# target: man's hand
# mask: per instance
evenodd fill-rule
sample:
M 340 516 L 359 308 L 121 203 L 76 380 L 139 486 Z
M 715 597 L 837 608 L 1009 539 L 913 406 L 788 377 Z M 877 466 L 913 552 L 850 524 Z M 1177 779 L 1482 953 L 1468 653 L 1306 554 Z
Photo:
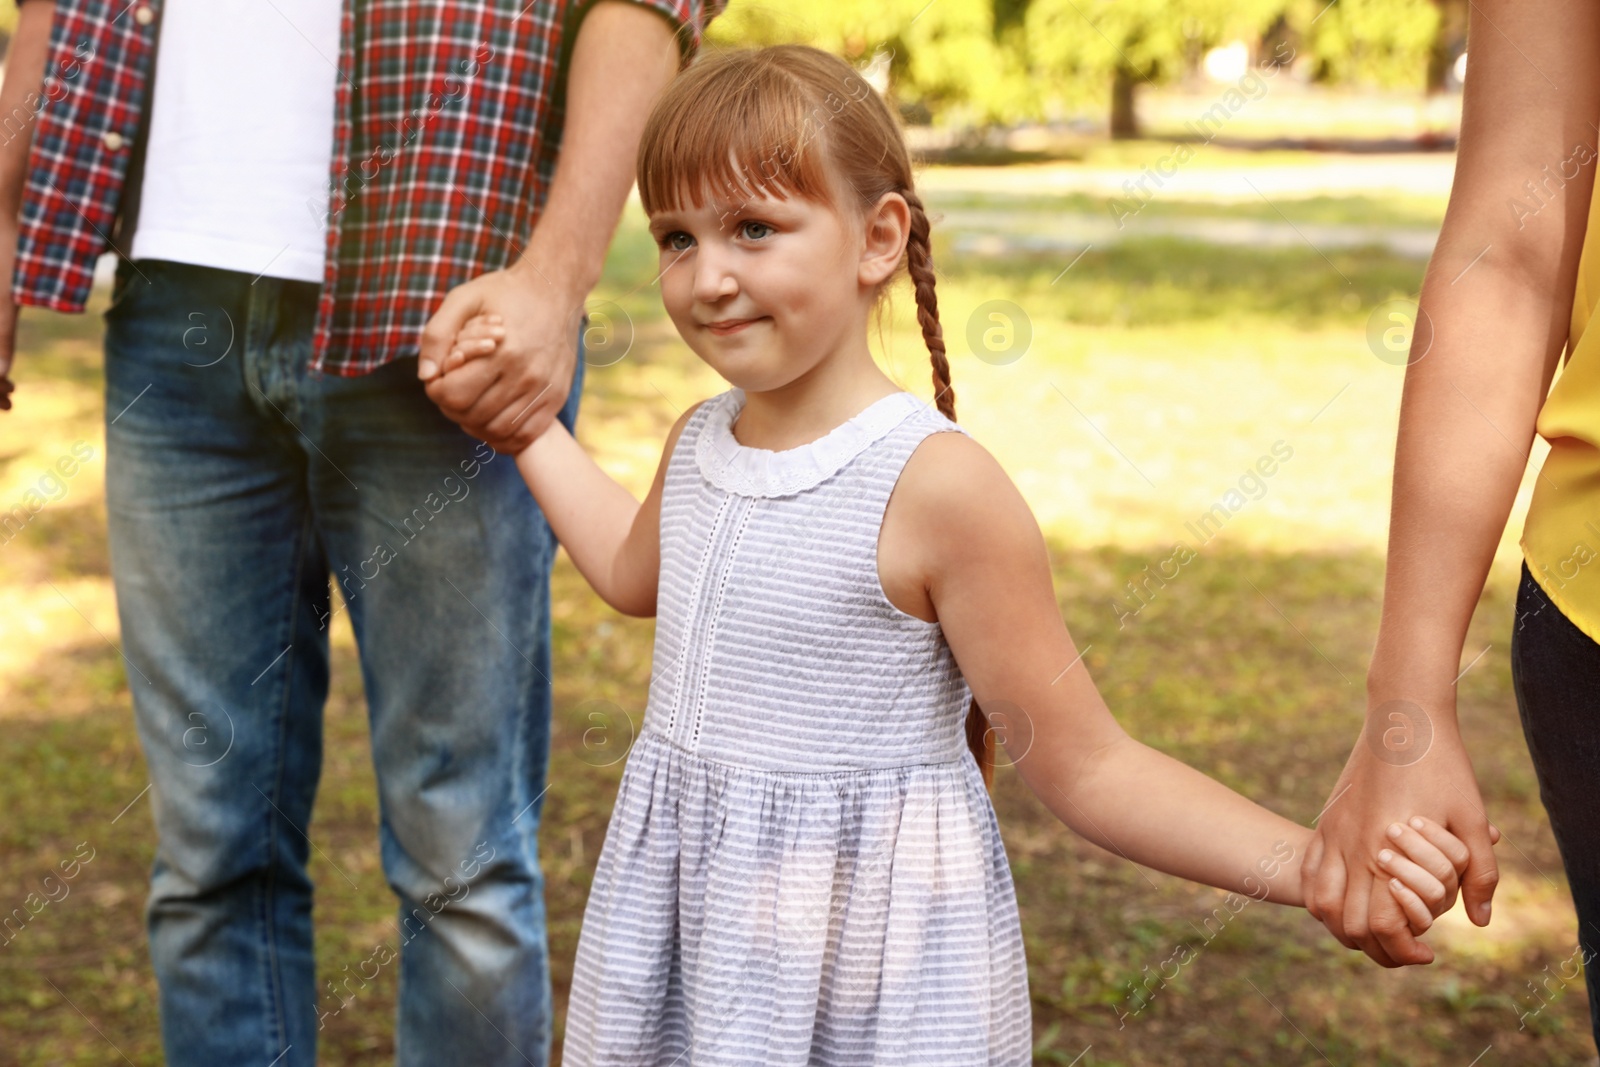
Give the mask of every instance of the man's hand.
M 576 363 L 579 326 L 583 311 L 581 300 L 544 279 L 523 263 L 482 275 L 451 290 L 424 329 L 417 371 L 429 396 L 447 416 L 500 453 L 515 455 L 541 435 L 566 403 Z M 479 314 L 496 314 L 503 325 L 504 335 L 492 353 L 445 376 L 441 369 L 460 329 Z
M 1391 875 L 1378 861 L 1378 852 L 1393 845 L 1386 828 L 1415 814 L 1426 815 L 1453 833 L 1466 847 L 1469 859 L 1460 885 L 1468 917 L 1479 926 L 1487 925 L 1498 874 L 1491 846 L 1500 835 L 1488 824 L 1474 772 L 1454 725 L 1453 708 L 1445 708 L 1430 716 L 1411 704 L 1428 721 L 1429 747 L 1413 759 L 1384 745 L 1384 731 L 1395 728 L 1382 718 L 1369 718 L 1324 811 L 1300 872 L 1308 911 L 1348 948 L 1358 948 L 1386 967 L 1431 962 L 1433 952 L 1414 937 L 1404 911 L 1387 884 Z

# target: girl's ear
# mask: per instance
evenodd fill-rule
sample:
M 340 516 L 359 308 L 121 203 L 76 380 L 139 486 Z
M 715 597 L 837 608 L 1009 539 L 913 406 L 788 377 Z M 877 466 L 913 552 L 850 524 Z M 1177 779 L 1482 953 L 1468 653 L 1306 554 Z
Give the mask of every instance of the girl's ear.
M 864 229 L 864 243 L 858 273 L 859 284 L 868 288 L 876 287 L 892 276 L 904 254 L 910 226 L 910 210 L 906 201 L 899 193 L 890 192 L 884 194 L 866 215 Z

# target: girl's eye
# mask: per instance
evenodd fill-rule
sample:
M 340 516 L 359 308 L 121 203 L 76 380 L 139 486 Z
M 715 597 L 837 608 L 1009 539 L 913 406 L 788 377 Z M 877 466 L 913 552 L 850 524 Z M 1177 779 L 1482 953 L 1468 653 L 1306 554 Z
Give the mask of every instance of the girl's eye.
M 748 227 L 757 227 L 766 231 L 773 231 L 773 227 L 766 223 L 754 220 L 748 220 L 741 224 L 741 229 Z M 754 239 L 760 239 L 761 234 L 757 234 Z
M 664 235 L 659 243 L 664 250 L 674 252 L 681 252 L 686 250 L 688 246 L 674 243 L 679 238 L 693 241 L 691 237 L 682 231 L 673 231 Z

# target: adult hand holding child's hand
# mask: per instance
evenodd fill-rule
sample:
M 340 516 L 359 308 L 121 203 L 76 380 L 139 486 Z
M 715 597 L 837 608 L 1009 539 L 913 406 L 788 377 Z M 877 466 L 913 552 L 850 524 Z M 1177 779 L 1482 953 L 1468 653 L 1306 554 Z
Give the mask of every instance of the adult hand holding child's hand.
M 582 312 L 581 300 L 547 288 L 522 261 L 511 267 L 484 274 L 451 290 L 424 329 L 418 363 L 418 377 L 425 381 L 427 394 L 449 418 L 502 454 L 517 454 L 546 430 L 567 401 L 577 357 L 576 335 Z M 446 376 L 445 359 L 466 322 L 492 315 L 497 321 L 497 343 L 476 354 L 485 357 Z
M 1446 851 L 1459 883 L 1468 917 L 1479 926 L 1487 925 L 1498 874 L 1491 846 L 1500 839 L 1498 831 L 1488 823 L 1471 765 L 1451 714 L 1426 715 L 1429 743 L 1417 752 L 1397 754 L 1382 741 L 1388 721 L 1370 716 L 1323 813 L 1300 871 L 1307 908 L 1346 948 L 1359 949 L 1386 968 L 1432 962 L 1433 952 L 1416 939 L 1416 923 L 1407 919 L 1420 905 L 1437 916 L 1454 904 L 1456 883 L 1449 877 L 1439 879 L 1444 893 L 1424 902 L 1410 900 L 1390 887 L 1395 861 L 1385 866 L 1379 854 L 1399 843 L 1392 830 L 1398 824 L 1404 837 L 1417 813 L 1429 813 L 1432 823 L 1448 830 Z

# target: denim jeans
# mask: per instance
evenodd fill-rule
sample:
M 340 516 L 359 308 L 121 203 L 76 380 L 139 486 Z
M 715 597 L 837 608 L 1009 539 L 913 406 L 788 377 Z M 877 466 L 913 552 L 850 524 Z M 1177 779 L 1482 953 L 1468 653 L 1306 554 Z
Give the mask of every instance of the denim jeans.
M 555 538 L 513 462 L 463 432 L 428 400 L 409 358 L 356 378 L 318 377 L 306 372 L 320 285 L 162 260 L 121 261 L 105 322 L 108 514 L 112 570 L 135 715 L 149 774 L 158 842 L 146 912 L 167 1062 L 175 1067 L 305 1067 L 314 1063 L 318 1029 L 361 996 L 381 970 L 398 970 L 397 1062 L 406 1065 L 547 1063 L 552 1036 L 543 879 L 535 845 L 546 781 L 551 711 L 549 585 Z M 350 959 L 323 959 L 320 987 L 313 958 L 311 852 L 353 884 L 364 875 L 322 849 L 310 820 L 322 762 L 322 715 L 329 682 L 329 623 L 344 605 L 330 599 L 329 574 L 340 584 L 358 645 L 378 784 L 381 868 L 399 903 L 396 928 Z M 574 427 L 584 368 L 581 349 L 562 423 Z
M 1600 645 L 1571 622 L 1550 600 L 1523 563 L 1511 649 L 1514 687 L 1524 732 L 1537 775 L 1541 795 L 1566 871 L 1578 919 L 1577 951 L 1556 970 L 1529 975 L 1532 992 L 1517 991 L 1518 1015 L 1536 1014 L 1562 989 L 1548 985 L 1550 978 L 1573 978 L 1582 963 L 1588 987 L 1592 1033 L 1600 1046 L 1600 842 L 1600 806 L 1594 789 L 1600 778 Z

